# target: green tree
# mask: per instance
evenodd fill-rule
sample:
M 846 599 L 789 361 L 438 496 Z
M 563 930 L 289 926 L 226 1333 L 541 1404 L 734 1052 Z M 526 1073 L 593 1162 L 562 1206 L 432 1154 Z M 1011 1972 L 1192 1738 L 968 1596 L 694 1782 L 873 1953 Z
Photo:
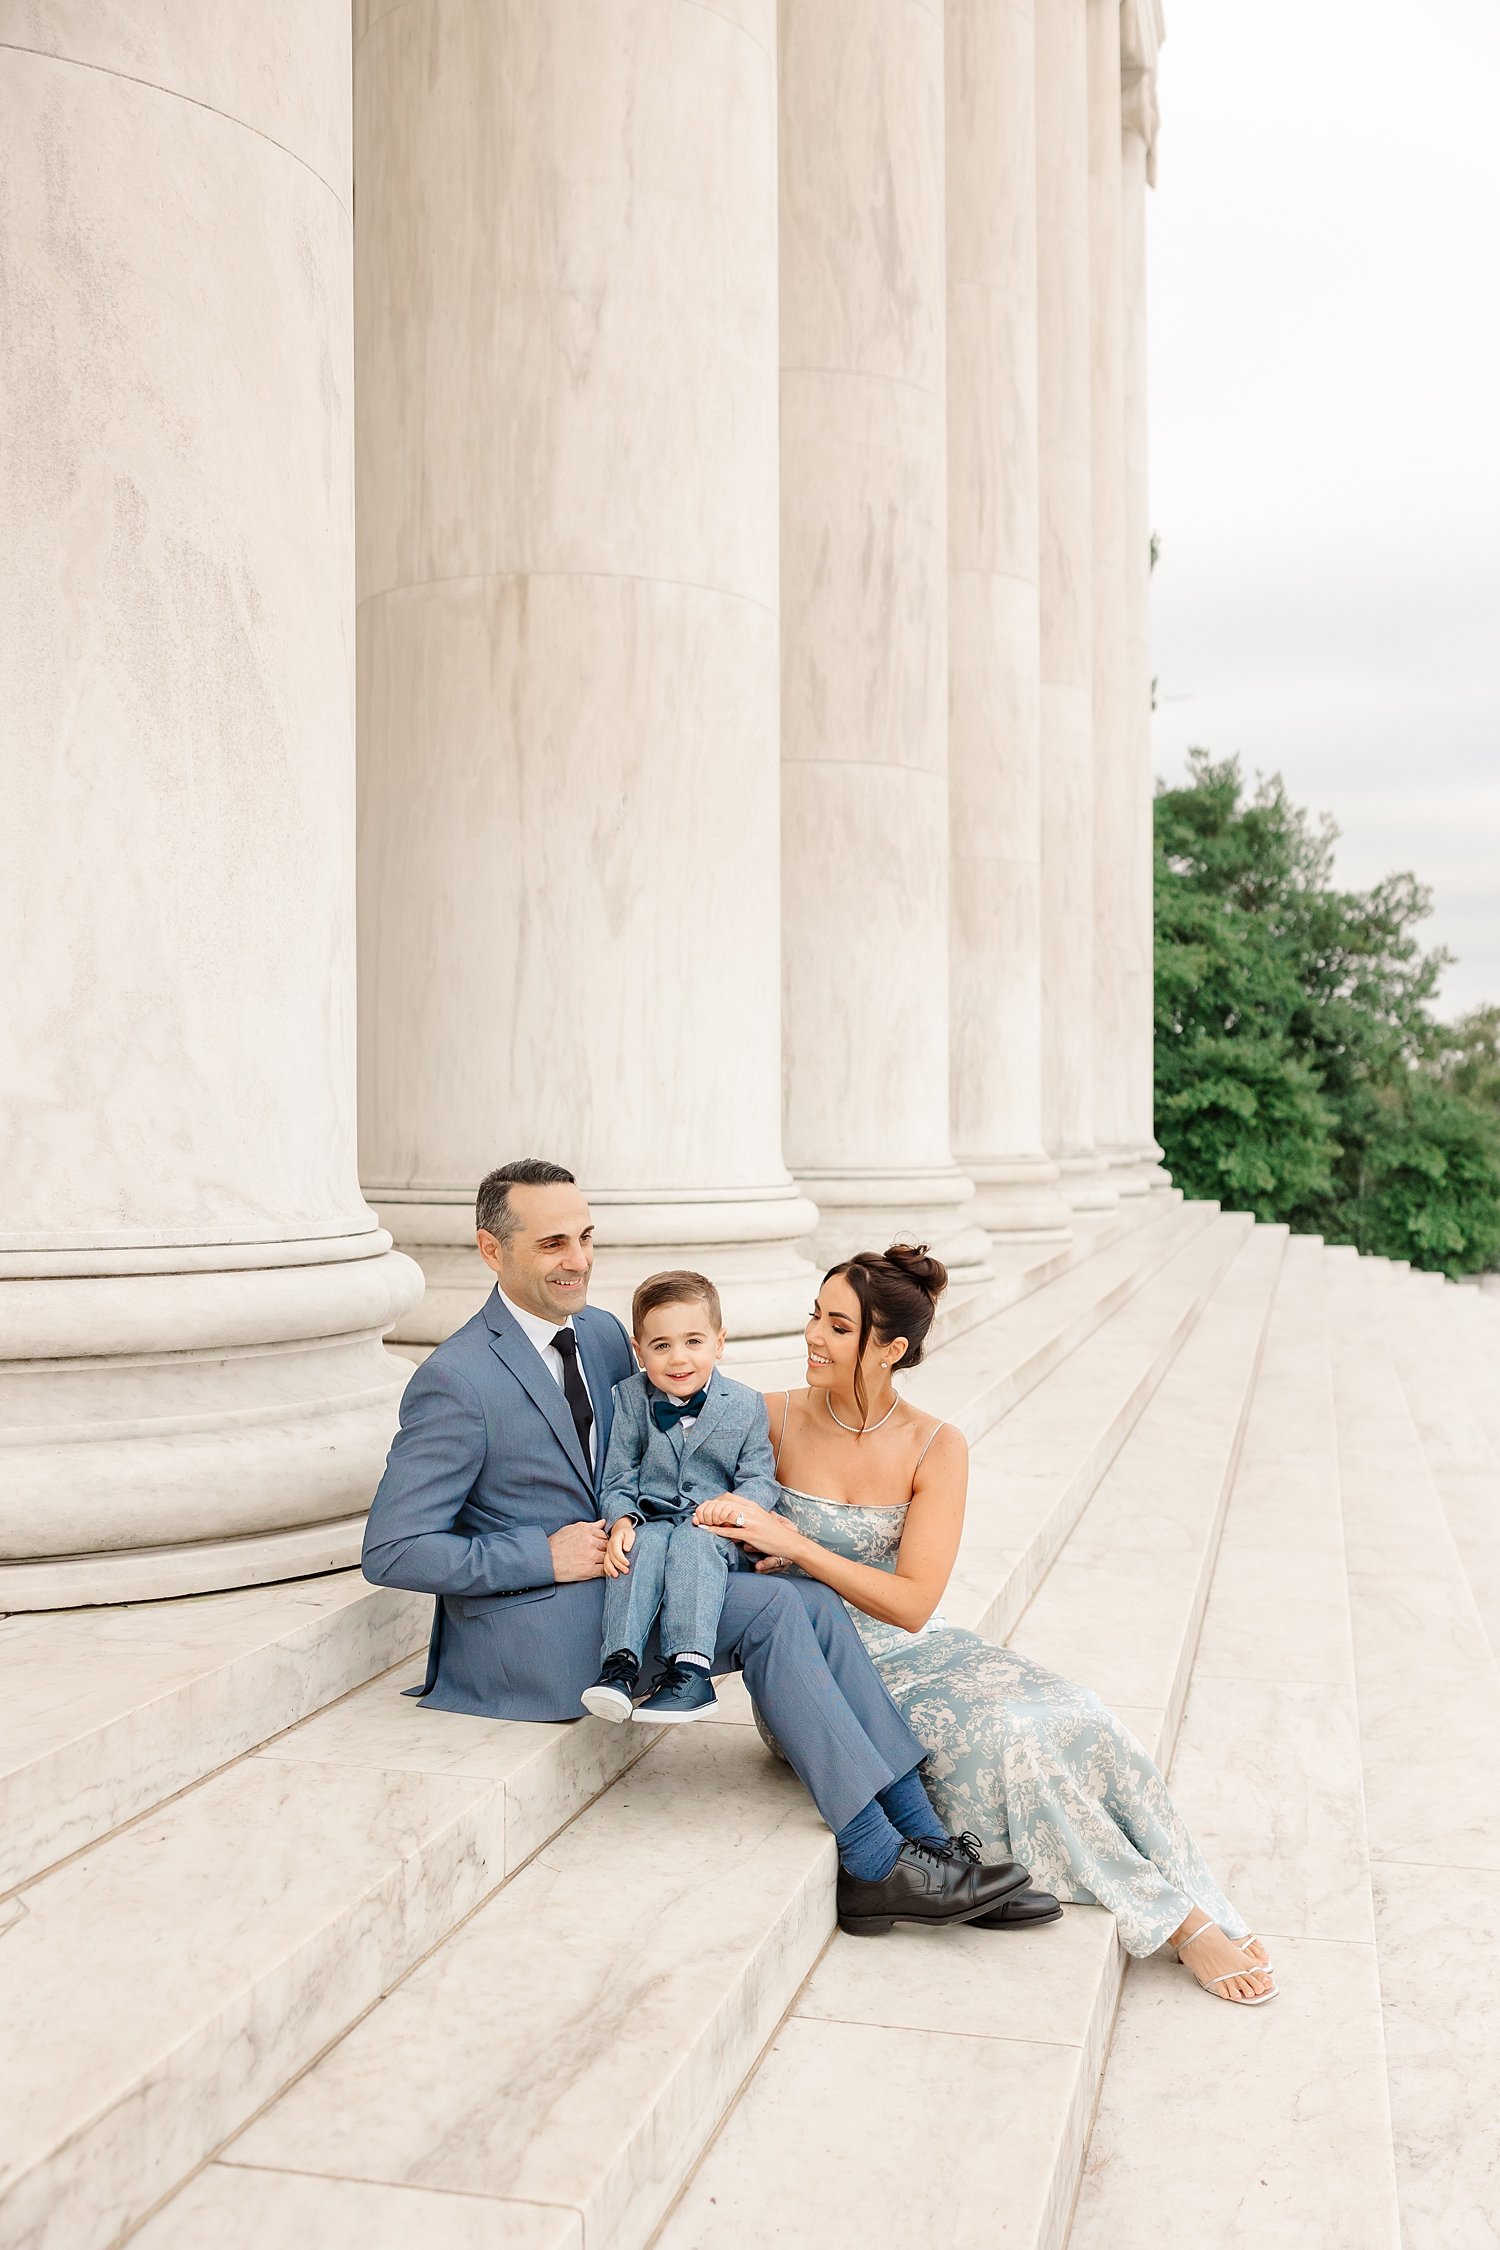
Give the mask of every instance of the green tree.
M 1208 1196 L 1338 1241 L 1456 1273 L 1488 1265 L 1500 1247 L 1500 1009 L 1458 1049 L 1430 1012 L 1446 955 L 1422 947 L 1416 931 L 1430 909 L 1429 894 L 1409 875 L 1394 875 L 1368 892 L 1340 890 L 1331 878 L 1335 828 L 1291 804 L 1278 776 L 1247 792 L 1238 762 L 1193 752 L 1188 784 L 1156 794 L 1156 1033 L 1158 1130 L 1170 1169 L 1187 1194 Z

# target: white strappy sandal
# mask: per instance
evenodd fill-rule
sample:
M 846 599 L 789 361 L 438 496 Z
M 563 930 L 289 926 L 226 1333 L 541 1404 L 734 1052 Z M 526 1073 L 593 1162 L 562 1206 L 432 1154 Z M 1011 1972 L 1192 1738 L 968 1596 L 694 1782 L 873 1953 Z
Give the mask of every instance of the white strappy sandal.
M 1227 1995 L 1217 1992 L 1213 1988 L 1233 1981 L 1243 1975 L 1271 1976 L 1273 1980 L 1269 1990 L 1242 2000 L 1233 2000 L 1230 2004 L 1249 2007 L 1261 2005 L 1279 1996 L 1279 1988 L 1274 1981 L 1274 1962 L 1254 1962 L 1246 1955 L 1246 1970 L 1229 1972 L 1216 1978 L 1205 1980 L 1195 1977 L 1195 1982 L 1211 1996 L 1227 1999 Z M 1205 1922 L 1176 1948 L 1178 1962 L 1188 1966 L 1183 1960 L 1184 1949 L 1212 1930 L 1224 1935 L 1219 1925 L 1210 1920 Z M 1253 1941 L 1253 1937 L 1240 1941 L 1229 1941 L 1239 1945 L 1242 1950 Z

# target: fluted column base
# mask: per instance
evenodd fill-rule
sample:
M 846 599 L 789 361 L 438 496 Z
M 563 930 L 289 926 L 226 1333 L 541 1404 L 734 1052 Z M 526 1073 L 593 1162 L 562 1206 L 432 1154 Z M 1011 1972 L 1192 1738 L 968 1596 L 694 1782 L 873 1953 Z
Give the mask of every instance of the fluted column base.
M 816 1208 L 789 1182 L 769 1189 L 641 1192 L 586 1189 L 598 1236 L 589 1300 L 629 1322 L 632 1294 L 645 1275 L 664 1268 L 686 1267 L 705 1272 L 720 1292 L 729 1339 L 726 1356 L 766 1356 L 767 1349 L 800 1336 L 817 1276 L 802 1247 L 819 1222 Z M 404 1251 L 419 1264 L 428 1284 L 424 1296 L 395 1327 L 392 1343 L 425 1351 L 449 1336 L 478 1310 L 495 1282 L 474 1246 L 474 1190 L 410 1191 L 371 1187 L 366 1192 Z
M 421 1276 L 380 1230 L 335 1240 L 103 1251 L 8 1252 L 0 1266 L 0 1612 L 110 1604 L 223 1590 L 345 1567 L 357 1559 L 364 1516 L 383 1466 L 410 1366 L 384 1349 L 382 1334 L 417 1297 Z
M 1064 1241 L 1072 1237 L 1071 1212 L 1061 1192 L 1058 1166 L 1041 1152 L 983 1159 L 960 1156 L 958 1160 L 965 1175 L 974 1181 L 976 1193 L 971 1217 L 995 1242 Z
M 798 1172 L 798 1183 L 817 1204 L 818 1221 L 808 1246 L 819 1271 L 859 1251 L 883 1250 L 895 1240 L 925 1243 L 958 1283 L 989 1278 L 989 1236 L 977 1219 L 974 1182 L 955 1167 L 935 1171 L 899 1170 L 884 1172 L 825 1170 Z
M 1060 1192 L 1070 1211 L 1083 1214 L 1102 1214 L 1112 1212 L 1118 1207 L 1119 1195 L 1118 1185 L 1105 1154 L 1097 1151 L 1055 1158 L 1060 1177 Z
M 1137 1147 L 1120 1144 L 1101 1145 L 1099 1153 L 1101 1161 L 1108 1167 L 1108 1179 L 1120 1198 L 1130 1198 L 1146 1195 L 1149 1187 L 1142 1153 Z

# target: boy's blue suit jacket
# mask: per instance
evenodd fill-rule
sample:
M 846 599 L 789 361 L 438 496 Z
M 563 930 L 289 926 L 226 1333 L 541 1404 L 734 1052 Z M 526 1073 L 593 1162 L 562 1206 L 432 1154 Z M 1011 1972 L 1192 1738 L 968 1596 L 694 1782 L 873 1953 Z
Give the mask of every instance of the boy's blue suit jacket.
M 732 1490 L 774 1511 L 779 1495 L 763 1393 L 728 1379 L 714 1369 L 703 1409 L 690 1429 L 659 1430 L 651 1412 L 647 1377 L 639 1372 L 616 1385 L 613 1400 L 613 1422 L 601 1493 L 601 1511 L 607 1523 L 630 1513 L 647 1519 L 688 1518 L 699 1503 Z
M 547 1536 L 567 1524 L 599 1519 L 598 1491 L 613 1429 L 612 1391 L 634 1366 L 626 1331 L 612 1313 L 585 1308 L 573 1320 L 595 1416 L 595 1469 L 586 1462 L 563 1391 L 496 1292 L 478 1314 L 432 1352 L 406 1385 L 397 1431 L 366 1527 L 362 1568 L 370 1580 L 431 1593 L 437 1598 L 423 1698 L 436 1708 L 531 1720 L 575 1719 L 581 1690 L 597 1674 L 603 1580 L 557 1585 Z

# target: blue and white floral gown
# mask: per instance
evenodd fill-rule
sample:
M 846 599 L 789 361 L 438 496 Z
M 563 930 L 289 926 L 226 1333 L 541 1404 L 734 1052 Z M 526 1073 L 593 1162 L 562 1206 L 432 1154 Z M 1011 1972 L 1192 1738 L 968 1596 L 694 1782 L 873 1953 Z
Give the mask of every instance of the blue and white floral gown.
M 973 1831 L 990 1859 L 1012 1857 L 1025 1865 L 1035 1885 L 1070 1902 L 1100 1904 L 1115 1914 L 1120 1940 L 1130 1954 L 1144 1956 L 1161 1947 L 1196 1904 L 1232 1937 L 1248 1936 L 1248 1926 L 1218 1889 L 1149 1754 L 1095 1695 L 1005 1647 L 935 1617 L 916 1635 L 847 1607 L 883 1681 L 928 1754 L 922 1774 L 935 1809 L 949 1831 Z M 820 1546 L 860 1563 L 894 1571 L 907 1502 L 881 1508 L 835 1503 L 783 1487 L 777 1509 Z

